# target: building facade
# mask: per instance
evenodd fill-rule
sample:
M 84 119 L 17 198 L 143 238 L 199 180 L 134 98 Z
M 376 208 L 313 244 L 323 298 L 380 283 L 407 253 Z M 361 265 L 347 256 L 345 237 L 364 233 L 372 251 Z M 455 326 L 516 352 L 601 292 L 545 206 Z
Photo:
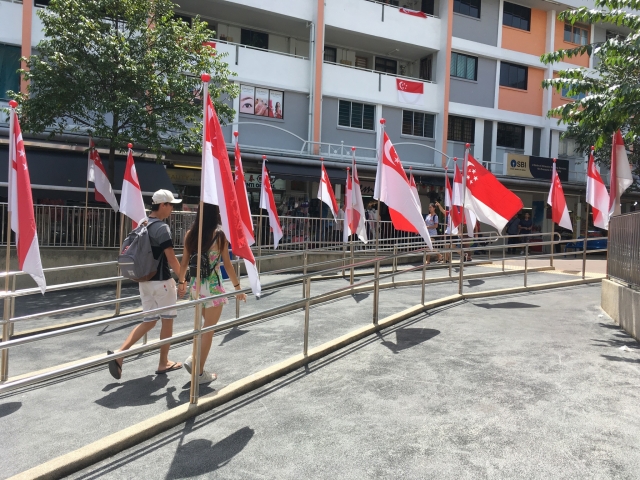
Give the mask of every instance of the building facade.
M 365 202 L 371 197 L 380 132 L 380 118 L 385 118 L 387 132 L 406 168 L 411 167 L 418 183 L 424 211 L 430 201 L 442 199 L 445 167 L 451 172 L 455 158 L 463 157 L 465 143 L 471 143 L 471 153 L 521 197 L 540 231 L 551 230 L 546 198 L 549 186 L 551 158 L 557 157 L 575 229 L 584 229 L 585 159 L 574 152 L 574 141 L 560 138 L 565 127 L 546 115 L 550 109 L 574 100 L 541 87 L 542 80 L 554 77 L 559 70 L 578 66 L 590 68 L 597 59 L 581 56 L 550 66 L 540 63 L 540 54 L 621 35 L 610 26 L 566 24 L 556 18 L 562 10 L 588 4 L 577 0 L 518 0 L 514 2 L 499 0 L 182 0 L 177 14 L 188 23 L 195 15 L 208 22 L 214 32 L 211 40 L 236 74 L 233 80 L 240 86 L 240 96 L 230 101 L 236 113 L 233 124 L 223 127 L 231 157 L 235 141 L 233 131 L 238 131 L 253 209 L 257 209 L 262 154 L 267 154 L 275 193 L 283 213 L 302 208 L 314 212 L 321 157 L 328 169 L 338 197 L 342 196 L 345 170 L 351 160 L 351 147 L 355 147 Z M 36 9 L 46 7 L 46 1 L 0 1 L 0 98 L 7 90 L 20 88 L 18 76 L 11 73 L 21 55 L 29 55 L 43 35 Z M 199 157 L 167 154 L 165 163 L 167 175 L 188 203 L 196 203 L 200 183 Z M 418 104 L 402 103 L 398 94 L 397 79 L 422 83 L 424 92 Z M 635 196 L 626 198 L 623 211 L 634 209 Z M 39 141 L 40 148 L 57 148 Z

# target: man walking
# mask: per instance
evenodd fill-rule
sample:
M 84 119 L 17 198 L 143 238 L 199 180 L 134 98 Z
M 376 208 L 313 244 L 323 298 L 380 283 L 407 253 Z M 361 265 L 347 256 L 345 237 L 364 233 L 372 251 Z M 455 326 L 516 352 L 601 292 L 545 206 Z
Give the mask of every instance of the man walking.
M 176 281 L 171 277 L 170 267 L 175 272 L 180 272 L 180 264 L 176 257 L 169 227 L 164 221 L 169 217 L 173 209 L 173 205 L 183 201 L 175 198 L 169 190 L 158 190 L 153 194 L 151 211 L 147 226 L 148 233 L 154 259 L 159 260 L 157 272 L 149 281 L 139 283 L 139 287 L 143 311 L 172 306 L 177 303 L 177 294 Z M 159 319 L 162 323 L 160 334 L 160 339 L 172 337 L 173 319 L 177 317 L 177 310 L 169 310 L 156 315 L 145 317 L 142 323 L 134 328 L 117 352 L 128 350 L 155 326 Z M 163 374 L 183 367 L 180 363 L 169 361 L 168 356 L 170 344 L 160 347 L 160 358 L 156 374 Z M 123 357 L 109 362 L 109 370 L 112 376 L 117 379 L 121 379 Z M 108 350 L 108 354 L 114 353 Z
M 512 238 L 519 234 L 519 230 L 520 220 L 517 213 L 508 223 L 506 227 L 506 232 L 510 237 L 508 243 L 511 245 L 518 244 L 518 238 Z M 512 247 L 507 249 L 507 253 L 516 253 L 516 248 Z

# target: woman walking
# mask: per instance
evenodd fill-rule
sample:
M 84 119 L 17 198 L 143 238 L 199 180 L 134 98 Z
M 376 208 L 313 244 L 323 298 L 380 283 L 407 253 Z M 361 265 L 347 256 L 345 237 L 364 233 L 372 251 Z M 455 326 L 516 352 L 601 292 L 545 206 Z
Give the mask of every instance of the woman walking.
M 428 230 L 429 235 L 435 242 L 435 238 L 437 235 L 437 230 L 439 222 L 438 216 L 436 212 L 434 203 L 430 203 L 428 209 L 428 213 L 425 218 L 425 223 Z M 441 254 L 438 254 L 438 259 L 437 263 L 443 263 L 443 259 Z M 428 253 L 427 258 L 427 264 L 430 264 L 430 256 Z
M 202 240 L 202 249 L 200 299 L 225 293 L 219 264 L 223 263 L 235 290 L 240 290 L 241 286 L 230 259 L 227 240 L 220 226 L 219 206 L 204 203 L 203 218 L 202 232 L 199 232 L 199 226 L 198 221 L 200 213 L 198 209 L 193 225 L 186 235 L 184 241 L 184 248 L 179 277 L 178 293 L 181 298 L 186 292 L 186 274 L 188 268 L 191 274 L 190 287 L 190 296 L 192 300 L 196 299 L 196 273 L 198 242 L 200 236 Z M 214 331 L 202 335 L 201 340 L 199 374 L 199 385 L 217 380 L 217 374 L 208 372 L 204 368 L 211 347 Z M 227 297 L 208 300 L 203 305 L 204 328 L 217 324 L 220 318 L 223 306 L 228 303 Z M 191 374 L 193 359 L 190 355 L 183 364 L 186 370 Z M 246 294 L 237 294 L 236 298 L 246 301 Z

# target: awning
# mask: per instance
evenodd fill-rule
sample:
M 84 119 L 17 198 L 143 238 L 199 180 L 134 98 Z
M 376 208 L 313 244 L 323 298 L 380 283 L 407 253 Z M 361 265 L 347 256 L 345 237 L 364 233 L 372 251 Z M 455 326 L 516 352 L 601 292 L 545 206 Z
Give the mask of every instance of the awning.
M 267 167 L 271 175 L 285 179 L 305 181 L 319 182 L 321 173 L 320 166 L 297 165 L 281 163 L 278 163 L 277 160 L 267 161 Z M 332 167 L 325 167 L 328 175 L 333 184 L 344 183 L 346 176 L 346 165 L 344 169 L 340 169 Z
M 83 153 L 52 150 L 28 149 L 26 151 L 32 188 L 36 198 L 53 198 L 61 196 L 61 192 L 65 192 L 64 197 L 69 199 L 84 200 L 88 161 L 87 155 Z M 156 190 L 165 189 L 177 193 L 168 176 L 163 165 L 148 160 L 137 158 L 135 164 L 142 191 L 144 196 L 151 196 Z M 0 195 L 7 197 L 6 185 L 8 176 L 8 146 L 0 146 Z M 113 187 L 115 192 L 119 194 L 121 189 L 126 163 L 126 158 L 122 156 L 117 156 L 115 162 L 115 179 Z M 103 165 L 108 169 L 108 159 L 102 156 Z

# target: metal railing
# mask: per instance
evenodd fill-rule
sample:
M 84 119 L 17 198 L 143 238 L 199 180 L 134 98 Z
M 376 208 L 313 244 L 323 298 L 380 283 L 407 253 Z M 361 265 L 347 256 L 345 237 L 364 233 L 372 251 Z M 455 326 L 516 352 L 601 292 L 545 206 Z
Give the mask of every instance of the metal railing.
M 609 224 L 608 249 L 608 275 L 635 287 L 640 287 L 640 211 L 612 217 Z
M 193 339 L 198 343 L 202 334 L 214 330 L 218 332 L 278 314 L 305 308 L 304 341 L 303 355 L 307 355 L 309 340 L 309 306 L 353 293 L 354 289 L 370 288 L 374 291 L 372 320 L 375 325 L 378 321 L 380 280 L 391 279 L 384 287 L 393 287 L 397 285 L 397 277 L 406 273 L 422 271 L 422 280 L 406 280 L 405 285 L 422 285 L 421 302 L 425 305 L 425 273 L 427 269 L 447 267 L 436 264 L 427 265 L 426 260 L 428 255 L 442 254 L 448 264 L 448 275 L 429 279 L 429 283 L 457 281 L 459 294 L 464 294 L 464 270 L 467 266 L 486 263 L 486 260 L 460 261 L 458 278 L 452 274 L 453 255 L 458 255 L 462 260 L 472 253 L 483 251 L 491 256 L 492 251 L 502 253 L 502 273 L 524 273 L 524 287 L 528 287 L 529 259 L 531 248 L 564 244 L 571 241 L 542 241 L 526 243 L 527 238 L 523 238 L 524 254 L 524 263 L 524 269 L 504 272 L 505 252 L 508 245 L 504 244 L 505 237 L 494 236 L 484 245 L 470 246 L 475 239 L 444 238 L 436 242 L 436 251 L 429 251 L 423 245 L 400 254 L 396 245 L 392 254 L 379 255 L 369 259 L 343 261 L 343 264 L 307 274 L 308 267 L 330 264 L 326 261 L 308 264 L 308 254 L 324 252 L 320 249 L 316 251 L 302 252 L 304 260 L 304 274 L 263 284 L 263 292 L 297 284 L 302 284 L 303 298 L 256 313 L 240 316 L 239 303 L 236 298 L 236 318 L 208 328 L 198 328 L 177 334 L 169 338 L 134 347 L 127 351 L 83 361 L 67 366 L 58 366 L 47 372 L 24 376 L 8 382 L 9 349 L 23 345 L 118 323 L 128 322 L 176 308 L 182 310 L 195 307 L 210 299 L 233 297 L 238 291 L 192 301 L 181 302 L 176 306 L 119 316 L 67 326 L 56 330 L 35 333 L 12 339 L 9 328 L 14 324 L 44 316 L 42 313 L 13 318 L 11 303 L 17 297 L 37 293 L 38 289 L 27 289 L 0 293 L 5 302 L 4 316 L 2 322 L 2 364 L 0 369 L 4 383 L 0 385 L 0 393 L 39 383 L 111 361 L 115 359 L 158 348 L 163 345 Z M 337 279 L 341 271 L 344 277 L 349 270 L 350 285 L 311 297 L 311 278 L 323 279 L 332 274 Z M 98 282 L 106 283 L 123 280 L 121 276 L 56 286 L 58 290 L 94 285 Z M 354 269 L 374 268 L 373 278 L 364 279 L 356 284 L 354 280 Z M 57 310 L 49 313 L 58 315 L 114 302 L 110 300 L 96 304 Z M 416 256 L 420 265 L 398 270 L 398 260 Z M 573 255 L 573 252 L 535 255 L 537 259 L 549 259 L 552 264 L 554 256 Z M 391 263 L 391 272 L 381 272 L 381 263 Z M 193 403 L 197 402 L 198 392 L 197 387 L 191 398 Z M 584 254 L 602 252 L 598 250 L 587 251 L 585 245 Z M 582 280 L 585 280 L 585 263 L 583 262 Z M 14 278 L 23 272 L 9 272 Z M 301 254 L 296 252 L 289 252 L 281 256 Z M 243 293 L 251 294 L 246 288 Z
M 383 11 L 385 7 L 398 9 L 401 7 L 398 5 L 392 5 L 388 3 L 383 2 L 379 0 L 365 0 L 371 3 L 373 3 L 381 5 L 383 9 Z M 438 18 L 440 17 L 433 15 L 429 14 L 425 14 L 429 17 L 434 18 Z M 384 20 L 384 13 L 382 19 Z

